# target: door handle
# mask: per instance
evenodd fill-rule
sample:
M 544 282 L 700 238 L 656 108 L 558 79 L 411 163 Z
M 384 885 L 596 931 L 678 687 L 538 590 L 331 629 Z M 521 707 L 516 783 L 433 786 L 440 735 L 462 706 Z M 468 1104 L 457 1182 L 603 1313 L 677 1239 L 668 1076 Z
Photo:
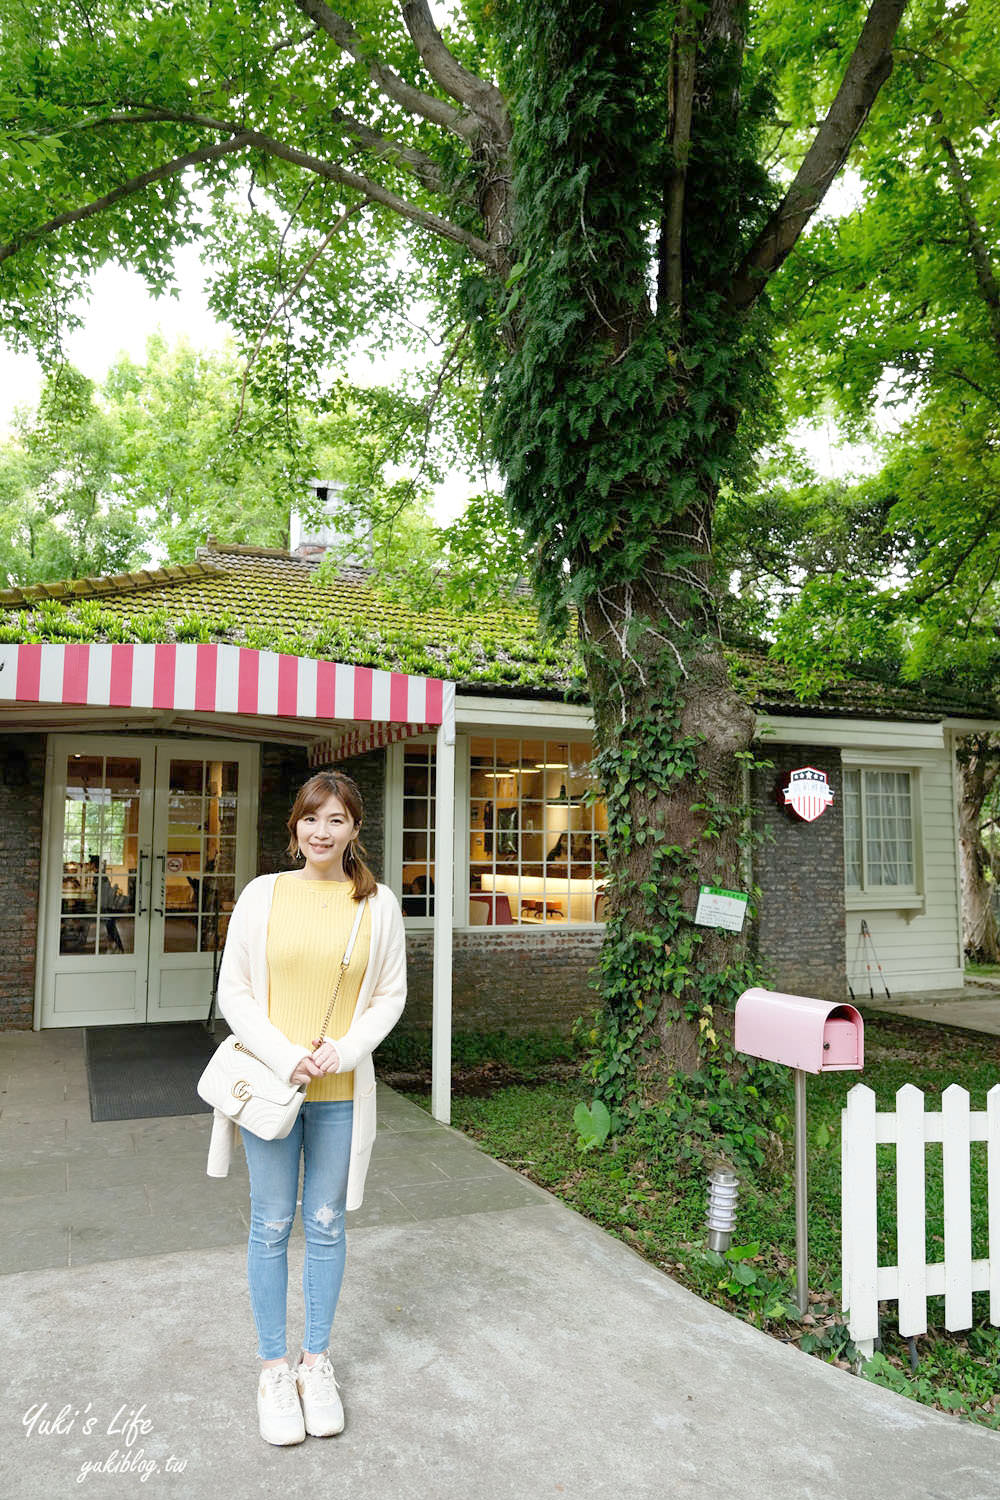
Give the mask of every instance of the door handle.
M 146 915 L 149 909 L 148 904 L 144 907 L 143 902 L 147 894 L 147 883 L 144 871 L 143 861 L 150 857 L 148 851 L 140 850 L 138 857 L 137 888 L 137 918 Z
M 160 864 L 160 882 L 159 907 L 154 908 L 155 913 L 161 917 L 165 915 L 165 904 L 166 900 L 165 891 L 165 880 L 166 872 L 165 867 L 166 859 L 166 855 L 162 853 L 156 855 L 155 860 Z

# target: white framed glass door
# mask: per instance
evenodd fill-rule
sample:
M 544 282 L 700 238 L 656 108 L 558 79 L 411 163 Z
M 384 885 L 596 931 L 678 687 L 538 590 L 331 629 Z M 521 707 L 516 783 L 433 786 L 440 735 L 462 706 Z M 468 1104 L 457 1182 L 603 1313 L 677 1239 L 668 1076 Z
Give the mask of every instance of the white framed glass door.
M 51 736 L 49 757 L 46 878 L 39 954 L 42 972 L 40 1025 L 47 1027 L 196 1019 L 208 1014 L 215 949 L 221 950 L 236 894 L 253 875 L 256 822 L 256 747 L 222 742 L 165 740 L 104 736 Z
M 249 876 L 246 858 L 240 859 L 240 831 L 241 781 L 245 781 L 248 750 L 235 745 L 172 744 L 158 746 L 152 834 L 149 989 L 146 1020 L 166 1020 L 206 1014 L 210 995 L 213 951 L 222 948 L 236 895 Z

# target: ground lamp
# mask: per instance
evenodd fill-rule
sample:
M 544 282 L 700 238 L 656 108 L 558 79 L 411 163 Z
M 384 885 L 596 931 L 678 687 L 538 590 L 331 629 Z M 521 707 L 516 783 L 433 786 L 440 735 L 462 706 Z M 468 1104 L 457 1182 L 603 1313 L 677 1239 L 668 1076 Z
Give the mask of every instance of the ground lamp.
M 808 1309 L 807 1144 L 805 1075 L 809 1073 L 861 1070 L 863 1066 L 863 1020 L 858 1010 L 853 1006 L 754 988 L 742 993 L 736 1005 L 734 1043 L 735 1051 L 791 1067 L 795 1074 L 795 1147 L 797 1302 L 800 1317 Z
M 738 1189 L 738 1178 L 732 1171 L 719 1168 L 709 1174 L 708 1226 L 709 1232 L 709 1249 L 722 1254 L 730 1248 L 735 1221 L 735 1212 Z

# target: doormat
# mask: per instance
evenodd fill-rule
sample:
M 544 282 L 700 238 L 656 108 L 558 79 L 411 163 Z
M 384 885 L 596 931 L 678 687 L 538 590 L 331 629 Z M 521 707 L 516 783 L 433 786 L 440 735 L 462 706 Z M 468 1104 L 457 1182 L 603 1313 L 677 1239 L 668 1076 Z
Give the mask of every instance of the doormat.
M 92 1122 L 193 1114 L 211 1109 L 196 1093 L 196 1083 L 213 1052 L 229 1031 L 223 1024 L 218 1027 L 219 1034 L 213 1038 L 200 1022 L 85 1027 L 85 1052 Z

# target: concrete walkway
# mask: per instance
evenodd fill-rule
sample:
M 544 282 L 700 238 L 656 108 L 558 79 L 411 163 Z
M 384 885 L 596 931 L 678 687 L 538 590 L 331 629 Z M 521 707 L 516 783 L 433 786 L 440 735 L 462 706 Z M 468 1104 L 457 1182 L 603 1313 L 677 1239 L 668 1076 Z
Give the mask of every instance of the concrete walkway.
M 333 1350 L 348 1414 L 343 1436 L 276 1450 L 259 1441 L 254 1408 L 255 1348 L 245 1280 L 246 1178 L 242 1155 L 225 1183 L 204 1178 L 208 1116 L 91 1124 L 79 1031 L 0 1035 L 0 1180 L 6 1209 L 0 1239 L 4 1396 L 0 1421 L 0 1496 L 15 1500 L 73 1491 L 96 1498 L 158 1493 L 193 1500 L 273 1496 L 282 1488 L 380 1500 L 604 1500 L 747 1497 L 753 1500 L 855 1500 L 859 1496 L 993 1500 L 1000 1489 L 998 1436 L 899 1398 L 780 1344 L 690 1294 L 607 1234 L 390 1091 L 382 1090 L 380 1130 L 364 1209 L 349 1218 L 348 1266 Z M 291 1246 L 290 1340 L 300 1333 L 301 1228 Z
M 987 979 L 968 979 L 963 988 L 912 994 L 891 995 L 889 999 L 876 993 L 874 1000 L 858 991 L 858 1002 L 862 1009 L 899 1014 L 915 1019 L 921 1019 L 970 1030 L 1000 1035 L 1000 985 Z

